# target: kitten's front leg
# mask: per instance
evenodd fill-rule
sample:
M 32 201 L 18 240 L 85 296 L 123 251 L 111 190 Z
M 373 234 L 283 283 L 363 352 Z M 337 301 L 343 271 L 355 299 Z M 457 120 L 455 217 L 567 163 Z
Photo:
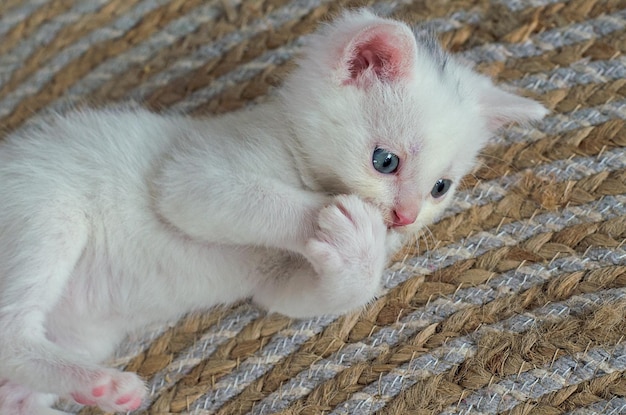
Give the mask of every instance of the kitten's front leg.
M 212 243 L 253 246 L 261 246 L 267 248 L 275 248 L 302 253 L 306 242 L 314 233 L 316 216 L 319 211 L 330 199 L 324 194 L 299 188 L 276 179 L 246 173 L 245 171 L 229 172 L 193 165 L 193 161 L 200 163 L 194 158 L 186 165 L 181 162 L 168 164 L 156 182 L 157 193 L 155 208 L 161 218 L 184 233 L 197 239 Z
M 308 266 L 304 264 L 291 272 L 288 280 L 270 280 L 260 288 L 254 298 L 259 303 L 271 310 L 295 317 L 306 317 L 324 314 L 337 314 L 356 309 L 366 304 L 374 298 L 380 288 L 380 280 L 388 258 L 388 230 L 378 209 L 353 195 L 335 197 L 332 203 L 320 210 L 318 218 L 318 227 L 314 236 L 307 242 L 304 254 L 310 263 Z

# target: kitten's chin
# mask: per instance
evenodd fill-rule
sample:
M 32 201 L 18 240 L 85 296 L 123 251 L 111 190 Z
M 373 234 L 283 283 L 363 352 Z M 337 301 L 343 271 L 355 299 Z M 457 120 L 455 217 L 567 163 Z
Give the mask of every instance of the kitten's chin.
M 422 227 L 416 224 L 406 225 L 402 226 L 387 222 L 387 228 L 396 232 L 403 235 L 412 235 L 418 233 L 421 228 Z

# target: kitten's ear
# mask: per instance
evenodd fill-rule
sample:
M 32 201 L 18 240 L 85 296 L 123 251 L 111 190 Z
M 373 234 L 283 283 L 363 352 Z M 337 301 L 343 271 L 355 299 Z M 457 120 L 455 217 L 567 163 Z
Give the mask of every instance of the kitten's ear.
M 416 46 L 415 39 L 411 31 L 404 25 L 398 23 L 382 20 L 375 24 L 357 31 L 343 49 L 340 64 L 341 79 L 343 84 L 354 84 L 360 87 L 367 87 L 377 80 L 388 82 L 394 82 L 410 76 L 412 67 L 416 52 Z
M 488 127 L 491 131 L 495 131 L 504 125 L 513 122 L 527 122 L 541 119 L 549 112 L 544 106 L 533 100 L 516 95 L 502 90 L 492 85 L 483 92 L 480 100 L 481 108 L 488 121 Z

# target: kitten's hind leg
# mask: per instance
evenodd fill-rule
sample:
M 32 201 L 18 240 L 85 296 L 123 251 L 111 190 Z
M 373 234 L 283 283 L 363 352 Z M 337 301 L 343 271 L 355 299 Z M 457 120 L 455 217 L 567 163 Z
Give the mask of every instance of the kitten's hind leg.
M 51 394 L 44 394 L 35 392 L 23 386 L 5 380 L 0 382 L 0 415 L 67 415 L 67 413 L 49 408 L 56 401 L 56 396 Z
M 44 220 L 38 222 L 36 216 L 30 216 L 27 221 L 8 221 L 6 216 L 0 225 L 0 311 L 0 376 L 33 391 L 70 397 L 80 403 L 97 405 L 106 411 L 125 412 L 138 408 L 145 393 L 145 386 L 136 375 L 105 368 L 94 364 L 87 353 L 77 353 L 63 348 L 53 341 L 57 333 L 47 333 L 45 323 L 48 315 L 67 290 L 68 281 L 87 243 L 88 229 L 82 214 L 70 215 L 66 209 L 62 215 L 53 216 L 49 211 Z
M 374 298 L 380 289 L 380 280 L 388 258 L 388 230 L 378 209 L 355 196 L 337 196 L 332 204 L 322 209 L 319 214 L 316 235 L 307 242 L 305 255 L 310 264 L 292 262 L 289 278 L 268 278 L 257 291 L 253 299 L 270 310 L 294 317 L 307 317 L 325 314 L 337 314 L 356 309 L 366 304 Z

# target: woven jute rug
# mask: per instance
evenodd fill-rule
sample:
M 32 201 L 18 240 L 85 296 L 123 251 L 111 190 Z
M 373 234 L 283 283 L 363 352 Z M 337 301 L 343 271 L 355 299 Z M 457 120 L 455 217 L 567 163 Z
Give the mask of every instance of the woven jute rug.
M 128 340 L 111 363 L 139 373 L 146 379 L 152 394 L 140 414 L 188 413 L 193 414 L 497 414 L 626 414 L 626 0 L 399 1 L 249 0 L 1 0 L 0 5 L 0 136 L 49 113 L 85 104 L 103 106 L 133 101 L 156 111 L 178 111 L 199 116 L 233 110 L 266 99 L 291 67 L 305 36 L 344 8 L 365 6 L 437 33 L 443 45 L 476 65 L 477 69 L 545 104 L 553 112 L 538 125 L 503 129 L 484 151 L 477 169 L 466 180 L 452 208 L 416 244 L 403 248 L 385 274 L 386 294 L 360 314 L 295 321 L 276 315 L 269 315 L 247 303 L 190 316 L 174 326 L 153 328 Z M 67 410 L 84 415 L 100 412 L 60 403 Z

